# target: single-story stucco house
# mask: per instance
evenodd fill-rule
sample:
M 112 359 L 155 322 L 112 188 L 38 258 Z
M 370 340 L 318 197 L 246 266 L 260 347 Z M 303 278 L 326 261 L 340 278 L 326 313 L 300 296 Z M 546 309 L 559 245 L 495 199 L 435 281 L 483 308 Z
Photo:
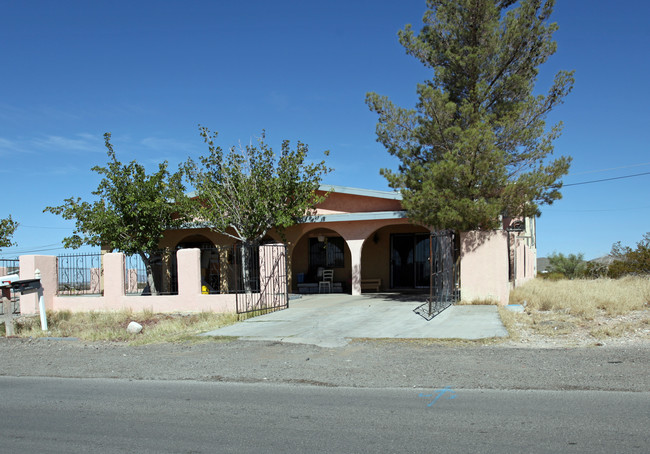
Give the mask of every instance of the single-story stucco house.
M 430 231 L 427 227 L 409 222 L 399 193 L 338 186 L 322 185 L 318 193 L 329 194 L 316 208 L 316 215 L 285 230 L 283 239 L 275 230 L 269 233 L 264 242 L 285 242 L 287 246 L 290 291 L 297 293 L 317 293 L 324 290 L 318 284 L 324 269 L 333 270 L 333 287 L 326 290 L 359 294 L 363 291 L 402 292 L 425 291 L 429 289 L 429 267 Z M 507 304 L 509 289 L 536 275 L 535 218 L 528 218 L 515 222 L 504 218 L 502 228 L 491 231 L 461 232 L 455 235 L 451 245 L 455 270 L 454 285 L 461 298 L 466 300 L 483 299 Z M 203 227 L 189 228 L 166 231 L 160 244 L 161 248 L 174 250 L 192 247 L 202 248 L 235 244 L 235 239 Z M 220 258 L 207 256 L 202 262 L 202 276 L 209 275 Z

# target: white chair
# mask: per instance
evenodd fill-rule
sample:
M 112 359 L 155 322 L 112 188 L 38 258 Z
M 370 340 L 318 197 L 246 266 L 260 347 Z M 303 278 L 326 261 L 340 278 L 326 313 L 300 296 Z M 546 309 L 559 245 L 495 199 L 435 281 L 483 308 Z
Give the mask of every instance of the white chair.
M 325 269 L 322 273 L 321 279 L 319 282 L 319 292 L 320 294 L 322 289 L 327 288 L 328 293 L 332 293 L 333 281 L 333 270 L 329 269 Z

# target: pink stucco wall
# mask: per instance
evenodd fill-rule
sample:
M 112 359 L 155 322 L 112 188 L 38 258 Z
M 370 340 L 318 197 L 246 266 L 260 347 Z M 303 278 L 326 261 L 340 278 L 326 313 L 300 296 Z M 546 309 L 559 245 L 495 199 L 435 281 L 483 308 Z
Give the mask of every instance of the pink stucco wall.
M 466 301 L 471 301 L 477 299 L 486 299 L 495 300 L 504 305 L 508 303 L 510 287 L 508 276 L 508 252 L 507 233 L 501 230 L 485 232 L 481 231 L 461 232 L 461 259 L 460 272 L 461 298 Z
M 130 309 L 135 311 L 150 310 L 157 313 L 163 312 L 190 312 L 211 311 L 223 313 L 236 311 L 236 294 L 201 295 L 200 278 L 200 249 L 184 249 L 177 252 L 178 270 L 178 295 L 142 296 L 125 296 L 124 257 L 123 253 L 108 253 L 103 256 L 104 274 L 104 296 L 56 296 L 57 283 L 56 257 L 46 256 L 24 256 L 20 258 L 21 272 L 21 279 L 33 278 L 35 269 L 40 269 L 46 309 L 50 310 L 91 311 L 111 311 Z M 32 314 L 37 312 L 38 293 L 21 295 L 21 314 Z

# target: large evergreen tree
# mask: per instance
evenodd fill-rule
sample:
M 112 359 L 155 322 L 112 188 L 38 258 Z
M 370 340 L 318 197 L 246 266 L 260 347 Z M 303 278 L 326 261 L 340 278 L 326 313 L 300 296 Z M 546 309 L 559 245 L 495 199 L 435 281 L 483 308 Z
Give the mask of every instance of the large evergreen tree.
M 417 58 L 433 72 L 432 78 L 417 86 L 419 100 L 414 110 L 396 107 L 387 97 L 369 92 L 365 102 L 380 116 L 377 128 L 378 141 L 400 160 L 399 172 L 381 169 L 391 187 L 401 190 L 404 205 L 413 221 L 439 229 L 471 230 L 497 227 L 500 214 L 511 217 L 539 215 L 539 206 L 560 198 L 561 177 L 568 172 L 570 158 L 549 159 L 553 149 L 552 141 L 560 135 L 561 123 L 546 129 L 546 115 L 566 97 L 573 87 L 573 72 L 560 71 L 546 95 L 534 95 L 534 88 L 539 68 L 557 49 L 552 36 L 558 25 L 548 22 L 554 5 L 554 0 L 427 0 L 428 9 L 424 16 L 422 29 L 416 34 L 409 24 L 399 34 L 399 38 L 407 53 Z

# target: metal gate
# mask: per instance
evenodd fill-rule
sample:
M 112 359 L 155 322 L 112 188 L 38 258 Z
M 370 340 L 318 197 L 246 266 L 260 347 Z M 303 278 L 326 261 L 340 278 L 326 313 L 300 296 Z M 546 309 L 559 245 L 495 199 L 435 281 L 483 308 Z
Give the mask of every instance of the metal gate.
M 259 315 L 288 308 L 287 247 L 283 244 L 268 244 L 259 246 L 237 245 L 234 250 L 234 261 L 237 276 L 241 279 L 241 284 L 237 285 L 236 300 L 236 313 L 252 313 Z
M 444 230 L 442 231 L 432 232 L 429 239 L 429 261 L 430 267 L 429 284 L 430 292 L 426 302 L 415 309 L 414 312 L 426 319 L 430 320 L 454 303 L 458 301 L 459 293 L 457 289 L 457 279 L 458 275 L 454 251 L 455 247 L 454 234 L 451 230 Z

